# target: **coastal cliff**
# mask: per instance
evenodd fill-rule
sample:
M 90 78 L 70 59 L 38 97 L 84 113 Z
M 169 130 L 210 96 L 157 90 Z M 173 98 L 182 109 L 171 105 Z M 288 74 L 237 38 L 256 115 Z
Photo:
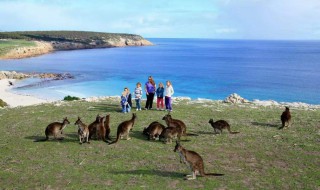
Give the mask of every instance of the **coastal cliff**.
M 7 47 L 0 55 L 0 59 L 11 59 L 31 57 L 48 53 L 55 51 L 66 50 L 86 49 L 101 48 L 121 47 L 132 46 L 148 46 L 153 45 L 151 42 L 138 35 L 128 34 L 121 34 L 105 33 L 93 32 L 71 31 L 37 31 L 35 32 L 0 32 L 0 51 L 1 49 L 1 41 L 3 42 L 10 43 L 11 40 L 20 40 L 24 41 L 33 42 L 34 45 L 30 46 L 21 46 L 13 45 L 9 48 Z

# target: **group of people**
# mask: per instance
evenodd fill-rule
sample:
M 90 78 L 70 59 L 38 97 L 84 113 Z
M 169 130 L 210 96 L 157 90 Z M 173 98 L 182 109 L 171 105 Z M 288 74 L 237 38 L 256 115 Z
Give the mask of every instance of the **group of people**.
M 148 80 L 145 84 L 144 88 L 146 95 L 147 100 L 146 101 L 145 110 L 149 110 L 152 109 L 154 97 L 156 94 L 157 100 L 157 110 L 163 110 L 172 111 L 172 95 L 174 94 L 174 90 L 171 81 L 166 81 L 166 85 L 165 88 L 162 82 L 159 83 L 158 88 L 157 88 L 154 80 L 152 76 L 148 76 Z M 123 93 L 122 91 L 121 100 L 122 112 L 125 113 L 130 112 L 132 107 L 132 96 L 130 92 L 129 88 L 125 87 Z M 138 82 L 134 91 L 134 97 L 136 105 L 136 109 L 137 111 L 141 111 L 141 101 L 143 94 L 142 86 L 140 82 Z

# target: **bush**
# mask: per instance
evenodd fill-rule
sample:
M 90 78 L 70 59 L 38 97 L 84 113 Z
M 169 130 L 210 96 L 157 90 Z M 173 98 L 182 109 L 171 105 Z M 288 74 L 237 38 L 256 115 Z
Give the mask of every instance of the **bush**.
M 65 101 L 69 101 L 80 100 L 80 98 L 78 97 L 67 95 L 69 96 L 64 97 L 63 101 L 64 100 Z
M 1 99 L 0 100 L 0 107 L 5 107 L 9 105 Z

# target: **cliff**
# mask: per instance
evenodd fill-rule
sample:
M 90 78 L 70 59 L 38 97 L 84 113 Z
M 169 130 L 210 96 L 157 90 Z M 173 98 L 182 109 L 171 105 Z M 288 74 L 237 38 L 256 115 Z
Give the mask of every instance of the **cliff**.
M 11 40 L 20 40 L 33 41 L 35 44 L 35 46 L 14 46 L 1 55 L 0 54 L 0 59 L 22 58 L 35 56 L 45 54 L 53 51 L 68 50 L 82 49 L 105 48 L 117 47 L 136 46 L 146 46 L 153 45 L 151 42 L 138 35 L 128 34 L 101 33 L 97 32 L 68 31 L 37 31 L 35 32 L 0 32 L 0 39 Z M 0 46 L 1 49 L 1 43 Z

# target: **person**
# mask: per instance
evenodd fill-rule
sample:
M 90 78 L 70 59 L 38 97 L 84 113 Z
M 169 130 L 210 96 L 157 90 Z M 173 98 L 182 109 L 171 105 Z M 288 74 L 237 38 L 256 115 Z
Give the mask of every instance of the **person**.
M 148 110 L 148 109 L 152 109 L 153 102 L 156 86 L 154 81 L 152 77 L 153 76 L 149 76 L 148 78 L 148 82 L 146 82 L 145 87 L 146 94 L 147 98 L 145 109 Z
M 168 111 L 172 111 L 172 98 L 171 100 L 173 93 L 174 95 L 174 91 L 171 81 L 168 80 L 166 83 L 165 96 L 165 102 L 166 110 Z
M 136 85 L 135 91 L 134 91 L 136 106 L 136 111 L 140 110 L 141 112 L 141 105 L 142 91 L 141 84 L 139 81 Z
M 159 86 L 156 91 L 157 99 L 157 110 L 164 110 L 164 98 L 163 100 L 164 94 L 164 86 L 162 82 L 161 83 L 160 81 Z
M 125 113 L 130 112 L 132 105 L 131 94 L 128 88 L 126 87 L 125 86 L 123 93 L 122 91 L 121 99 L 122 113 Z

